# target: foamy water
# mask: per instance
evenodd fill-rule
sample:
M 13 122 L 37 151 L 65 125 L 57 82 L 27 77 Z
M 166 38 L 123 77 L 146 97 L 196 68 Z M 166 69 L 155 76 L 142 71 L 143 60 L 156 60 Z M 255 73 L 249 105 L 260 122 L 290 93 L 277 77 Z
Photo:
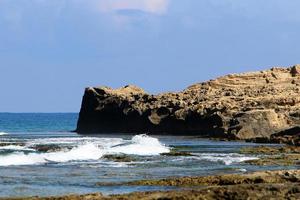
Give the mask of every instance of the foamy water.
M 9 150 L 13 152 L 0 155 L 0 166 L 21 165 L 38 165 L 50 163 L 84 162 L 93 162 L 97 161 L 101 162 L 104 155 L 116 155 L 121 154 L 125 155 L 148 156 L 156 156 L 161 154 L 170 152 L 171 148 L 163 144 L 156 138 L 143 134 L 134 136 L 129 140 L 125 140 L 121 138 L 108 138 L 86 137 L 76 137 L 70 138 L 66 137 L 62 138 L 42 138 L 27 140 L 25 144 L 19 145 L 6 145 L 0 147 L 0 152 Z M 198 160 L 205 160 L 213 162 L 221 162 L 227 165 L 238 163 L 248 160 L 259 159 L 253 156 L 248 156 L 236 153 L 196 153 L 189 157 L 182 157 L 174 159 L 174 161 L 191 159 Z M 61 148 L 58 150 L 54 149 L 53 152 L 39 152 L 34 147 L 39 145 L 55 145 Z M 121 163 L 115 163 L 119 166 Z
M 121 154 L 119 153 L 126 154 L 131 154 L 143 156 L 158 155 L 162 153 L 166 153 L 170 152 L 170 148 L 160 143 L 158 139 L 144 135 L 138 135 L 134 136 L 129 144 L 121 145 L 106 149 L 106 153 L 111 154 Z
M 6 150 L 21 151 L 35 151 L 35 149 L 24 147 L 26 146 L 12 145 L 8 145 L 6 146 L 2 146 L 1 145 L 0 150 Z
M 8 133 L 2 132 L 0 132 L 0 136 L 7 135 L 8 135 Z
M 205 140 L 197 137 L 169 136 L 157 136 L 137 135 L 133 136 L 112 134 L 86 135 L 79 135 L 70 131 L 75 129 L 77 120 L 78 114 L 66 113 L 40 114 L 36 113 L 22 114 L 0 113 L 0 197 L 31 196 L 54 196 L 72 193 L 93 193 L 100 192 L 105 194 L 154 190 L 173 189 L 161 187 L 152 188 L 148 186 L 144 187 L 124 186 L 101 186 L 102 183 L 122 183 L 135 180 L 148 179 L 158 179 L 179 176 L 200 176 L 229 173 L 243 173 L 250 171 L 280 169 L 280 166 L 256 166 L 243 162 L 263 155 L 254 156 L 240 153 L 241 148 L 252 146 L 256 144 L 236 142 L 226 142 Z M 188 153 L 192 155 L 180 156 L 174 156 L 163 154 L 171 151 Z
M 213 162 L 221 162 L 225 164 L 226 165 L 230 165 L 234 163 L 238 163 L 243 162 L 249 160 L 255 160 L 260 158 L 252 156 L 247 156 L 243 154 L 235 153 L 226 153 L 228 154 L 222 153 L 203 153 L 201 154 L 197 154 L 198 156 L 193 159 L 195 159 L 212 161 Z
M 170 152 L 170 148 L 161 143 L 158 139 L 144 135 L 136 135 L 130 140 L 124 140 L 120 138 L 95 138 L 91 137 L 81 138 L 52 138 L 36 139 L 29 141 L 23 146 L 11 145 L 0 147 L 0 150 L 11 150 L 15 152 L 3 155 L 0 155 L 0 166 L 19 165 L 33 165 L 51 163 L 62 163 L 74 161 L 97 161 L 107 154 L 123 154 L 144 156 L 157 155 Z M 72 149 L 63 148 L 59 151 L 42 153 L 38 152 L 34 149 L 34 145 L 72 145 Z M 23 152 L 25 151 L 32 151 L 29 153 Z

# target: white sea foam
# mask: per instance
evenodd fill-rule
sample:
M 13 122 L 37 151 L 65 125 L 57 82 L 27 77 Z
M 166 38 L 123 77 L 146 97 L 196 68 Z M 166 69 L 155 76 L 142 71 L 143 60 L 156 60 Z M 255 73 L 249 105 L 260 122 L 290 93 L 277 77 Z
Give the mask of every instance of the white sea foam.
M 80 160 L 96 160 L 100 159 L 103 155 L 103 150 L 102 150 L 93 144 L 91 143 L 89 143 L 84 145 L 71 149 L 73 150 L 62 152 L 57 152 L 47 153 L 43 155 L 44 159 L 48 161 L 59 162 L 64 162 Z
M 166 153 L 170 152 L 170 149 L 164 145 L 160 143 L 158 139 L 142 134 L 144 135 L 137 135 L 132 138 L 131 143 L 110 148 L 106 150 L 106 153 L 112 154 L 113 153 L 118 153 L 129 154 L 147 156 L 154 155 L 158 155 L 161 153 Z
M 29 142 L 28 141 L 28 145 L 49 145 L 53 144 L 62 145 L 72 145 L 76 146 L 81 144 L 92 143 L 99 146 L 108 147 L 120 144 L 124 142 L 122 138 L 107 138 L 87 137 L 68 137 L 70 138 L 65 137 L 63 138 L 47 138 L 35 139 Z
M 226 165 L 229 165 L 233 163 L 238 163 L 243 162 L 248 160 L 252 160 L 259 159 L 259 158 L 251 156 L 247 156 L 242 154 L 234 153 L 224 154 L 226 153 L 200 153 L 202 154 L 197 154 L 198 156 L 196 159 L 212 161 L 213 162 L 222 162 Z
M 20 165 L 31 165 L 42 164 L 47 162 L 41 155 L 34 153 L 29 154 L 25 154 L 22 152 L 16 152 L 18 153 L 13 153 L 8 155 L 2 156 L 0 158 L 0 166 Z
M 27 148 L 26 146 L 12 145 L 6 145 L 8 146 L 4 146 L 0 147 L 0 150 L 6 150 L 21 151 L 35 151 L 35 150 L 31 148 Z
M 5 132 L 0 132 L 0 136 L 7 135 L 9 134 Z
M 17 165 L 28 165 L 41 164 L 49 162 L 58 162 L 56 163 L 62 162 L 88 160 L 96 160 L 101 158 L 103 154 L 103 152 L 93 144 L 86 144 L 72 149 L 68 151 L 63 151 L 47 153 L 31 153 L 27 154 L 16 152 L 8 155 L 2 156 L 0 158 L 0 166 Z
M 247 169 L 241 168 L 236 170 L 242 172 L 247 172 Z
M 9 154 L 0 156 L 0 166 L 19 165 L 29 165 L 49 163 L 64 163 L 72 161 L 99 161 L 104 154 L 126 154 L 143 155 L 141 156 L 150 155 L 158 155 L 161 153 L 165 153 L 170 151 L 168 147 L 160 143 L 158 139 L 150 137 L 146 135 L 136 135 L 130 140 L 124 140 L 120 138 L 86 138 L 82 139 L 74 138 L 64 138 L 59 140 L 59 138 L 51 139 L 40 139 L 38 144 L 38 140 L 31 141 L 24 146 L 8 145 L 10 146 L 0 147 L 3 149 L 10 149 L 18 151 L 31 150 L 33 149 L 29 148 L 33 145 L 40 144 L 68 143 L 69 144 L 76 145 L 70 150 L 61 150 L 56 152 L 42 153 L 36 152 L 28 153 L 20 152 L 16 152 Z

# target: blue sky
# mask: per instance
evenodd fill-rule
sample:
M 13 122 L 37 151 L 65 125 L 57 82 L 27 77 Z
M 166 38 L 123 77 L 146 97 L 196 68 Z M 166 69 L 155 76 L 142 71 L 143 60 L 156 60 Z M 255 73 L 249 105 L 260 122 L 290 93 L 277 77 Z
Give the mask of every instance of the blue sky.
M 224 74 L 265 69 L 274 66 L 289 66 L 300 62 L 300 23 L 299 0 L 177 0 L 0 0 L 0 112 L 75 112 L 79 111 L 84 88 L 90 86 L 105 85 L 113 87 L 118 87 L 128 84 L 134 84 L 144 88 L 147 92 L 154 93 L 165 91 L 179 91 L 193 83 L 208 80 Z

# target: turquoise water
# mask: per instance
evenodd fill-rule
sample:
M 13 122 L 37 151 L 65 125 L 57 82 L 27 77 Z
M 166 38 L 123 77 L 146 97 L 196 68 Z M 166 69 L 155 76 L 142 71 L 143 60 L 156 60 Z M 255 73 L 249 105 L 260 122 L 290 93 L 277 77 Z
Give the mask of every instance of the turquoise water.
M 251 155 L 240 154 L 239 150 L 243 147 L 257 145 L 252 143 L 230 142 L 212 141 L 194 137 L 176 136 L 121 135 L 123 134 L 79 135 L 72 132 L 76 127 L 78 114 L 66 113 L 40 114 L 36 113 L 26 114 L 18 114 L 0 113 L 0 197 L 30 196 L 37 195 L 43 196 L 76 193 L 82 193 L 101 192 L 105 194 L 130 192 L 135 191 L 175 189 L 167 187 L 100 186 L 104 183 L 120 183 L 134 180 L 164 178 L 178 176 L 197 176 L 230 173 L 242 173 L 259 170 L 270 169 L 281 169 L 277 166 L 264 166 L 260 167 L 248 165 L 242 161 L 258 158 Z M 172 151 L 190 152 L 191 156 L 168 156 L 163 154 Z M 128 161 L 116 160 L 112 156 L 124 156 Z

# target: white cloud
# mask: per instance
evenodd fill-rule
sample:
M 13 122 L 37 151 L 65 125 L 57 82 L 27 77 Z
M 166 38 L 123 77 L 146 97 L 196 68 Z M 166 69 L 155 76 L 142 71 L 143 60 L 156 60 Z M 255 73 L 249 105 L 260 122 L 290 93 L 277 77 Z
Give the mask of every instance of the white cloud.
M 122 10 L 137 10 L 145 12 L 154 14 L 159 15 L 165 14 L 168 8 L 169 2 L 169 0 L 101 0 L 99 3 L 99 7 L 102 12 L 112 12 Z

